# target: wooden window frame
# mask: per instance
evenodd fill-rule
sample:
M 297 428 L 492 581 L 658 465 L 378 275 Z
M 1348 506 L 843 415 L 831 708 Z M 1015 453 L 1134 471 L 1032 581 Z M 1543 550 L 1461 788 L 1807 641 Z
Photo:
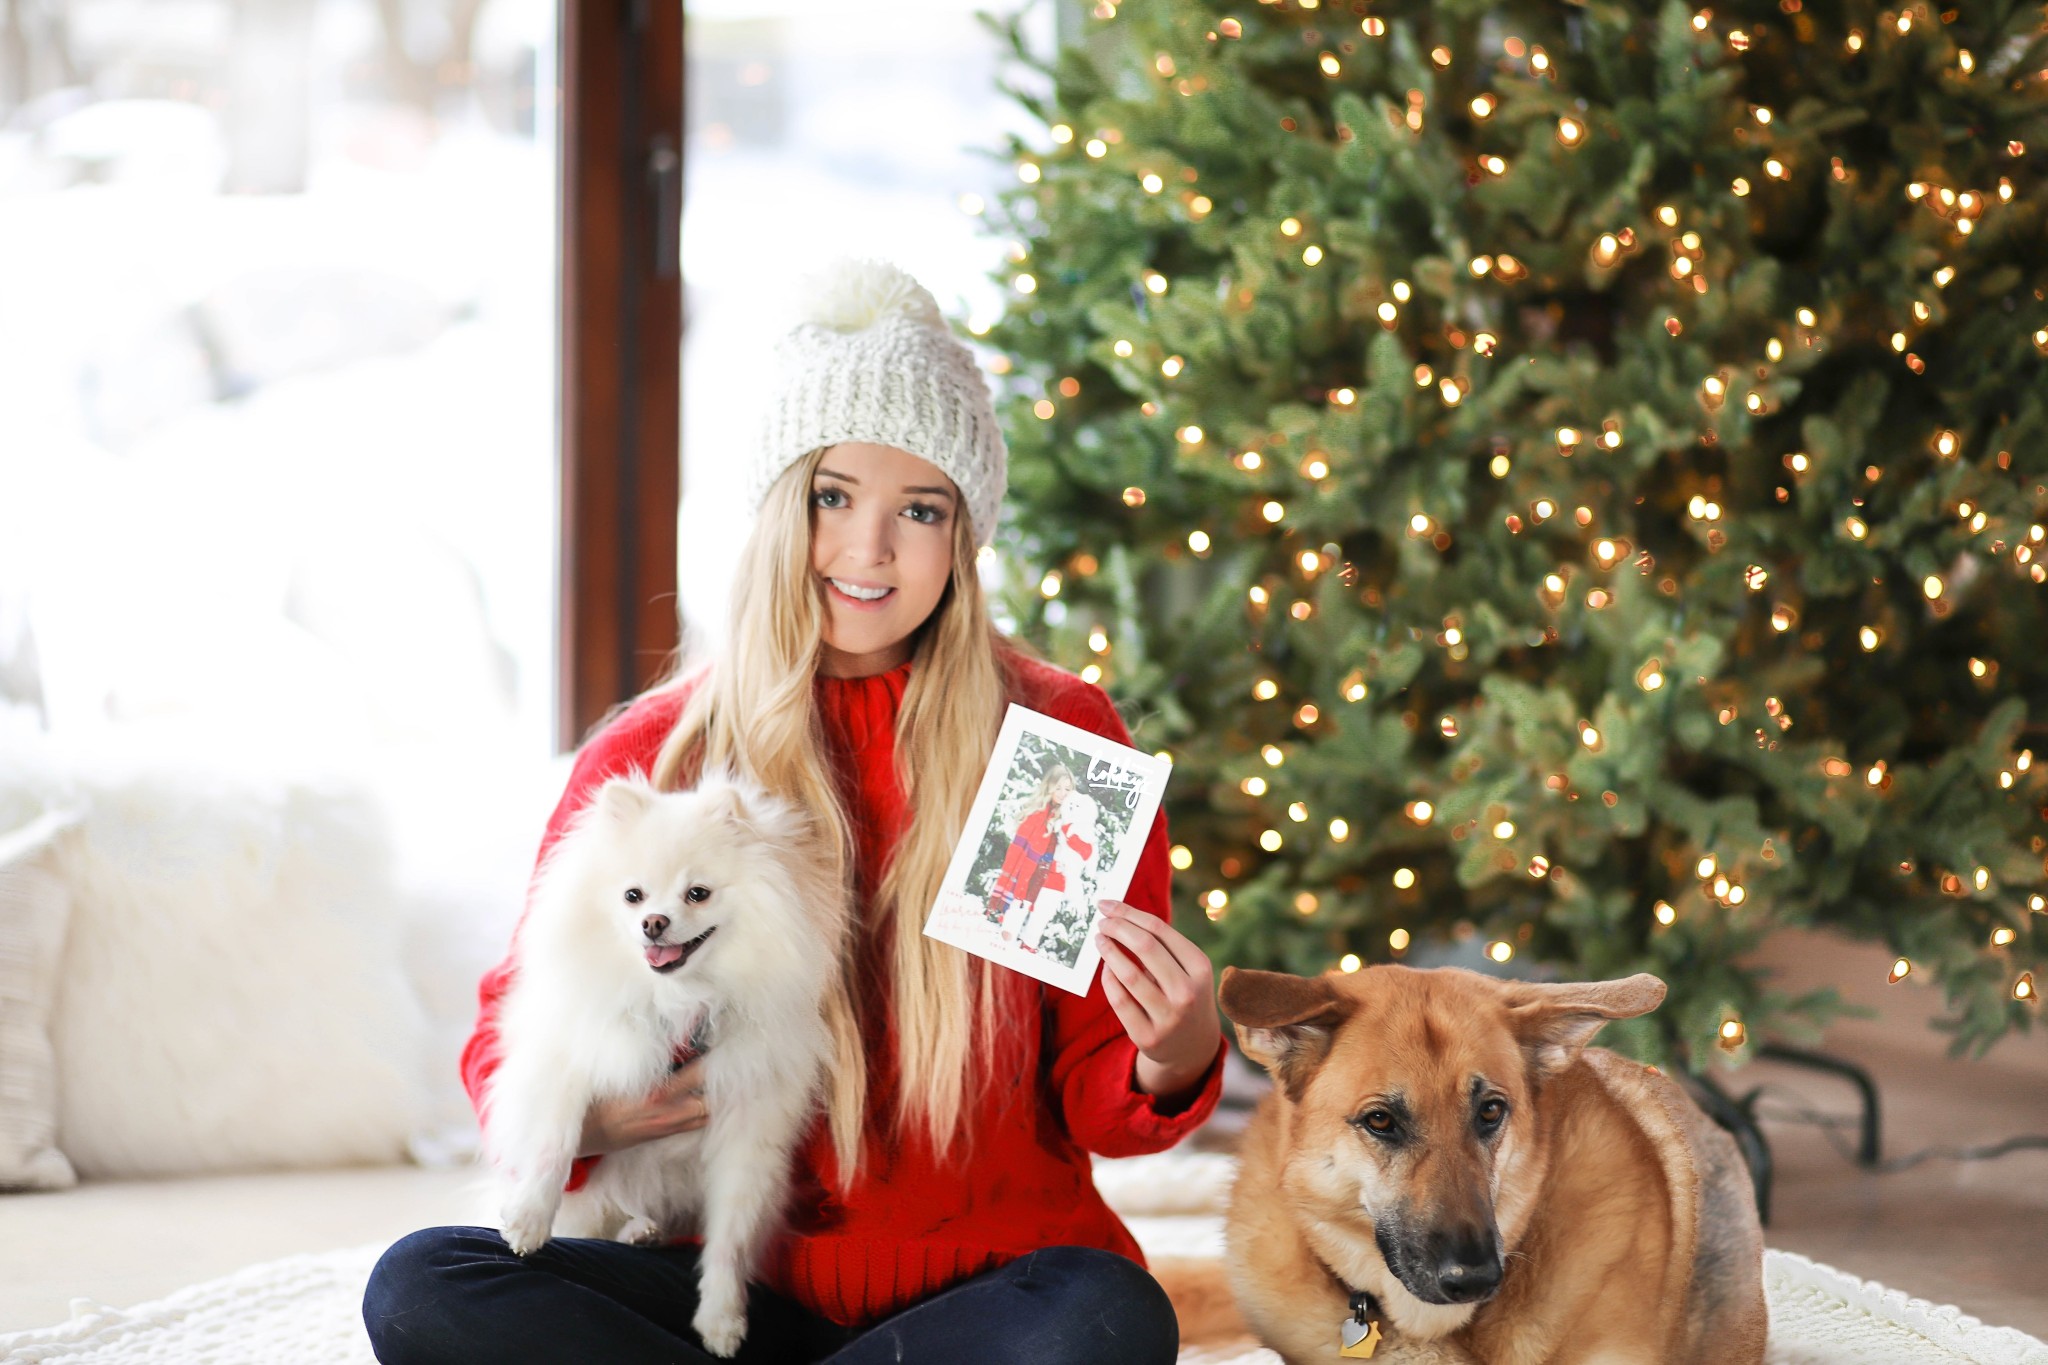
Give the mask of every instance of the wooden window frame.
M 671 665 L 680 642 L 677 588 L 677 515 L 681 493 L 680 362 L 682 291 L 680 260 L 684 116 L 684 32 L 682 0 L 561 0 L 561 184 L 559 283 L 559 524 L 556 745 L 573 749 L 612 708 L 657 681 Z

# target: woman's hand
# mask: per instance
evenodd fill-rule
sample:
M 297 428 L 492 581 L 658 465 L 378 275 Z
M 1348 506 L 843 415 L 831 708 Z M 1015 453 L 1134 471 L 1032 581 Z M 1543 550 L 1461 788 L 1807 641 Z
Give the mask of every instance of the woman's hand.
M 1097 938 L 1102 950 L 1104 989 L 1112 1008 L 1139 1051 L 1135 1078 L 1139 1091 L 1169 1098 L 1191 1089 L 1202 1077 L 1215 1057 L 1221 1035 L 1214 1002 L 1213 966 L 1201 949 L 1161 918 L 1117 901 L 1103 900 Z
M 614 1099 L 594 1102 L 585 1116 L 578 1156 L 589 1157 L 622 1150 L 644 1142 L 702 1128 L 709 1120 L 702 1092 L 702 1058 L 698 1056 L 677 1070 L 651 1094 L 639 1099 Z

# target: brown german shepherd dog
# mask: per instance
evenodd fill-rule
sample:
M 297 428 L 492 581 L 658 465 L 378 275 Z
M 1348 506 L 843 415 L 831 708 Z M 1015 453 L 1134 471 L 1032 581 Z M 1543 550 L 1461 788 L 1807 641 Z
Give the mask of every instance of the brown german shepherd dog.
M 1518 984 L 1458 969 L 1417 970 L 1391 965 L 1315 978 L 1227 968 L 1219 997 L 1245 1051 L 1277 1081 L 1246 1131 L 1227 1227 L 1232 1288 L 1254 1332 L 1292 1365 L 1349 1358 L 1498 1365 L 1753 1365 L 1763 1359 L 1767 1325 L 1760 1228 L 1746 1171 L 1733 1143 L 1661 1072 L 1586 1044 L 1607 1020 L 1645 1015 L 1663 1001 L 1665 985 L 1649 974 L 1595 984 Z

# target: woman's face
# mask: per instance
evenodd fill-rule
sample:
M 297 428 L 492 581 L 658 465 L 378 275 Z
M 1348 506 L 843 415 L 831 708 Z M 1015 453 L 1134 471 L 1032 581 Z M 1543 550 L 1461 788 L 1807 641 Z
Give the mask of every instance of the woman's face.
M 829 448 L 814 476 L 811 494 L 812 564 L 826 598 L 821 669 L 830 676 L 860 677 L 887 671 L 910 657 L 912 635 L 929 617 L 943 595 L 952 570 L 956 517 L 962 515 L 958 492 L 946 475 L 924 459 L 890 446 L 849 441 Z
M 1062 775 L 1056 779 L 1049 794 L 1051 807 L 1056 810 L 1063 804 L 1065 800 L 1074 790 L 1074 784 L 1070 776 Z

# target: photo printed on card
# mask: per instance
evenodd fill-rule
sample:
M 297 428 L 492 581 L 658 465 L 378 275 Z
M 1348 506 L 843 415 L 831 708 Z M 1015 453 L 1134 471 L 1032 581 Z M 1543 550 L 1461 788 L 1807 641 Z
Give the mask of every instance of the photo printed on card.
M 1094 937 L 1099 901 L 1123 899 L 1157 812 L 1171 767 L 1166 761 L 1015 704 L 1009 708 L 969 818 L 924 931 L 928 935 L 1079 995 L 1087 993 L 1101 958 Z

